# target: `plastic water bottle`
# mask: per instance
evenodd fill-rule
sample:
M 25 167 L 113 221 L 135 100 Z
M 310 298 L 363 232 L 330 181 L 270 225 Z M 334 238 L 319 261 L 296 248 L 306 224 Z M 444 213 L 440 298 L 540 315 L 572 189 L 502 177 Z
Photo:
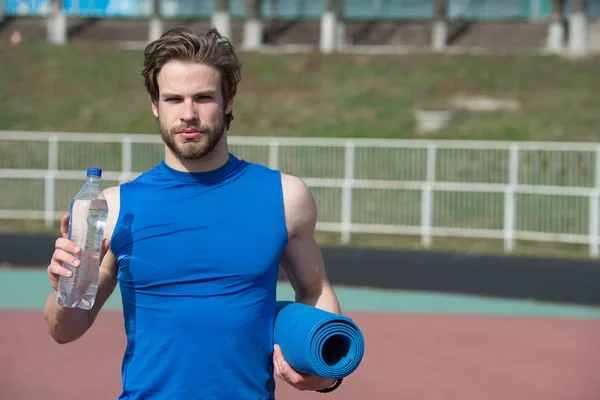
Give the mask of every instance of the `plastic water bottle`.
M 59 280 L 56 301 L 59 306 L 73 308 L 77 307 L 88 310 L 92 308 L 96 297 L 98 282 L 100 262 L 100 252 L 108 210 L 108 205 L 103 195 L 101 184 L 102 169 L 97 168 L 87 168 L 86 182 L 71 202 L 69 213 L 70 217 L 68 238 L 79 246 L 81 250 L 78 256 L 80 263 L 79 267 L 75 268 L 69 265 L 64 265 L 74 274 L 69 278 L 61 276 Z

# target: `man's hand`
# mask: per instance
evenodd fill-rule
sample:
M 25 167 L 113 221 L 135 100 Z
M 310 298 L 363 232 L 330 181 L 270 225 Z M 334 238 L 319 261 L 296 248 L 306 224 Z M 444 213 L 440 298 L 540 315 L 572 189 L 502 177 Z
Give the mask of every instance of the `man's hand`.
M 312 391 L 325 389 L 332 386 L 337 381 L 317 376 L 312 376 L 299 373 L 292 368 L 284 359 L 280 347 L 276 344 L 274 347 L 274 354 L 273 358 L 275 375 L 297 389 L 303 391 L 307 390 Z
M 69 277 L 72 275 L 71 271 L 64 266 L 65 263 L 76 268 L 80 266 L 78 256 L 81 250 L 76 244 L 68 239 L 69 215 L 65 214 L 61 220 L 61 237 L 57 239 L 55 246 L 55 250 L 53 254 L 49 265 L 47 271 L 50 282 L 53 289 L 57 290 L 58 283 L 61 276 Z M 100 258 L 101 262 L 107 252 L 109 247 L 109 243 L 107 239 L 104 239 L 102 243 Z

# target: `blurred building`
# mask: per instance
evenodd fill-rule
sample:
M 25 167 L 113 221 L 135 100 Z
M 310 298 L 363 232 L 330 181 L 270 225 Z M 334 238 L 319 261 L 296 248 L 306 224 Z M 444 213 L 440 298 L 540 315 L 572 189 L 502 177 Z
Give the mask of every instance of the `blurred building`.
M 551 16 L 552 0 L 447 0 L 448 18 L 466 18 L 480 20 L 518 19 L 545 19 Z M 431 19 L 434 12 L 434 0 L 344 0 L 342 14 L 346 19 Z M 132 18 L 147 17 L 150 13 L 153 0 L 64 0 L 64 8 L 68 16 L 121 17 Z M 323 13 L 326 0 L 263 0 L 262 11 L 265 16 L 269 15 L 273 5 L 279 18 L 301 19 L 320 18 Z M 210 18 L 214 8 L 214 0 L 161 0 L 161 15 L 166 18 Z M 44 16 L 49 12 L 50 0 L 5 0 L 5 15 L 10 16 Z M 242 18 L 244 14 L 244 0 L 229 0 L 230 15 L 234 18 Z M 589 16 L 593 18 L 600 16 L 600 0 L 587 0 Z M 570 0 L 566 0 L 565 8 L 568 13 Z

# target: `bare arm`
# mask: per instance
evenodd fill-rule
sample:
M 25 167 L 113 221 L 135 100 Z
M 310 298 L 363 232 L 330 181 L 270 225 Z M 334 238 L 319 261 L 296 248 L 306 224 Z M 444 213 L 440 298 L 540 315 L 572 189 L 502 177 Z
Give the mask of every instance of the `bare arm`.
M 314 237 L 314 232 L 317 220 L 317 209 L 315 201 L 308 187 L 299 178 L 282 174 L 286 224 L 288 231 L 288 244 L 280 261 L 282 267 L 288 277 L 295 292 L 295 301 L 337 314 L 341 314 L 341 309 L 337 298 L 327 277 L 321 251 Z M 337 381 L 316 376 L 309 376 L 296 372 L 285 360 L 279 347 L 276 343 L 274 350 L 274 367 L 275 375 L 299 390 L 318 390 L 330 387 Z
M 77 254 L 74 243 L 67 240 L 69 220 L 69 216 L 65 215 L 61 221 L 61 229 L 62 237 L 56 241 L 56 249 L 52 257 L 51 263 L 48 267 L 48 273 L 51 285 L 53 289 L 47 298 L 44 309 L 44 318 L 48 332 L 57 343 L 68 343 L 81 337 L 92 325 L 101 309 L 116 287 L 116 260 L 109 248 L 109 239 L 112 234 L 118 213 L 119 202 L 118 193 L 118 187 L 105 190 L 105 196 L 109 204 L 109 214 L 105 230 L 101 253 L 101 262 L 96 300 L 91 310 L 85 310 L 78 308 L 59 307 L 56 302 L 56 293 L 59 277 L 69 275 L 70 271 L 63 267 L 63 263 L 73 264 Z
M 288 244 L 281 260 L 281 265 L 295 291 L 296 301 L 316 307 L 337 314 L 341 314 L 341 307 L 327 276 L 321 251 L 315 239 L 314 235 L 317 219 L 317 207 L 313 196 L 306 184 L 298 178 L 282 174 L 286 220 L 289 238 Z

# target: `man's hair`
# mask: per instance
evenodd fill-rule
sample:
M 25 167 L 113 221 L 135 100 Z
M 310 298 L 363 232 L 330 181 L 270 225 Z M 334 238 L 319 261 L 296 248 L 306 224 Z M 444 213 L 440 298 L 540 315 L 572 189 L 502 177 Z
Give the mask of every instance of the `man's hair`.
M 214 28 L 204 31 L 196 31 L 186 27 L 177 27 L 167 31 L 158 39 L 150 43 L 144 51 L 144 68 L 142 74 L 146 88 L 153 103 L 158 104 L 159 90 L 157 79 L 158 74 L 164 65 L 171 61 L 193 62 L 205 64 L 214 68 L 221 74 L 221 88 L 225 107 L 236 94 L 238 84 L 241 79 L 241 71 L 242 63 L 237 56 L 233 45 Z M 234 115 L 230 113 L 225 116 L 225 125 L 228 130 Z

